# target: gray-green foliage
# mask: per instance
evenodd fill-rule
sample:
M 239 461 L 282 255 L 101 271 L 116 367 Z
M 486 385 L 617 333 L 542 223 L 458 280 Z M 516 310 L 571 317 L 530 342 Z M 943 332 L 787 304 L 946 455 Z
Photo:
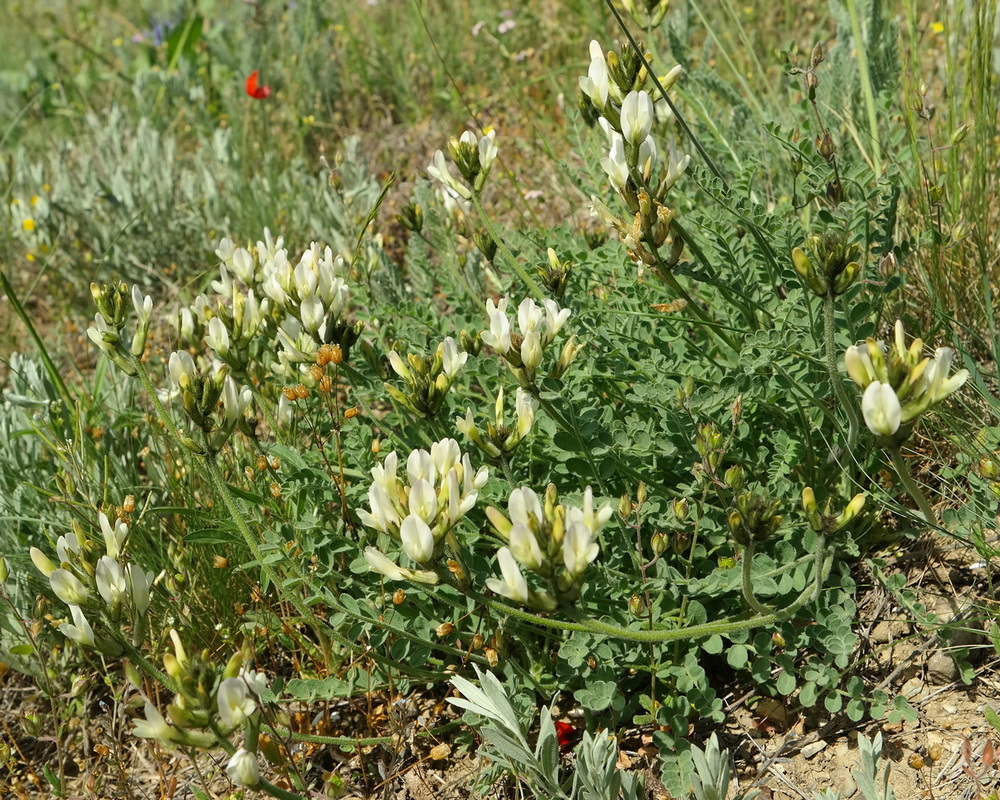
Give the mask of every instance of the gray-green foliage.
M 895 800 L 895 795 L 889 784 L 889 779 L 891 768 L 891 763 L 883 763 L 882 756 L 883 741 L 881 731 L 871 740 L 862 735 L 858 737 L 859 767 L 853 773 L 859 789 L 866 800 Z
M 22 558 L 28 546 L 39 541 L 44 524 L 53 518 L 51 505 L 37 487 L 48 487 L 57 468 L 37 432 L 47 431 L 53 416 L 61 416 L 62 403 L 40 363 L 19 353 L 12 353 L 7 361 L 7 387 L 0 395 L 0 551 L 15 564 L 27 563 Z M 13 569 L 6 587 L 12 606 L 0 605 L 0 654 L 19 669 L 30 672 L 37 670 L 37 663 L 10 652 L 10 648 L 26 645 L 26 636 L 19 619 L 29 616 L 35 589 L 32 585 L 31 574 L 22 569 Z
M 521 723 L 504 687 L 493 673 L 476 668 L 481 687 L 461 677 L 452 678 L 451 682 L 463 695 L 458 698 L 450 698 L 451 703 L 484 719 L 474 724 L 484 740 L 480 753 L 510 774 L 518 777 L 539 796 L 572 800 L 637 800 L 642 796 L 642 787 L 637 775 L 624 772 L 617 767 L 618 753 L 616 739 L 606 733 L 586 733 L 576 748 L 577 756 L 576 769 L 571 782 L 560 779 L 560 746 L 549 708 L 541 708 L 537 743 L 533 749 L 528 743 L 527 731 L 534 728 L 534 720 L 530 719 L 527 727 Z
M 23 145 L 0 168 L 0 180 L 9 184 L 14 203 L 9 209 L 12 233 L 37 263 L 78 287 L 113 277 L 149 287 L 173 286 L 175 290 L 204 271 L 211 241 L 233 231 L 261 231 L 265 226 L 293 228 L 304 240 L 323 240 L 339 252 L 352 253 L 359 224 L 376 201 L 380 188 L 357 156 L 358 138 L 345 139 L 337 165 L 332 170 L 298 157 L 287 160 L 268 148 L 256 155 L 247 151 L 232 129 L 199 130 L 183 138 L 172 130 L 163 131 L 147 118 L 131 119 L 123 107 L 116 106 L 105 112 L 90 112 L 80 121 L 78 133 L 45 157 L 35 156 Z M 26 231 L 23 218 L 30 217 L 34 228 Z

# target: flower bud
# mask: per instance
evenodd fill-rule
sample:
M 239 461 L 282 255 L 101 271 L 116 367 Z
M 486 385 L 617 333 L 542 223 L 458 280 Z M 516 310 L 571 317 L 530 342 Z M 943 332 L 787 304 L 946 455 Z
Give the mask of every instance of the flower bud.
M 229 761 L 226 767 L 226 772 L 233 784 L 244 787 L 255 787 L 260 780 L 256 754 L 240 747 Z
M 724 481 L 729 488 L 738 493 L 742 491 L 746 485 L 745 471 L 740 465 L 735 465 L 726 470 L 724 477 Z
M 858 493 L 852 499 L 848 505 L 841 514 L 834 522 L 834 530 L 839 531 L 845 527 L 860 513 L 864 506 L 867 496 L 863 493 Z
M 397 219 L 404 228 L 418 234 L 422 231 L 424 221 L 422 208 L 418 203 L 410 202 L 402 208 L 401 213 L 397 215 Z
M 644 600 L 637 594 L 633 594 L 628 601 L 629 612 L 634 616 L 642 619 L 648 615 L 648 609 Z
M 626 493 L 619 498 L 617 509 L 619 516 L 626 519 L 631 515 L 632 505 L 631 497 Z

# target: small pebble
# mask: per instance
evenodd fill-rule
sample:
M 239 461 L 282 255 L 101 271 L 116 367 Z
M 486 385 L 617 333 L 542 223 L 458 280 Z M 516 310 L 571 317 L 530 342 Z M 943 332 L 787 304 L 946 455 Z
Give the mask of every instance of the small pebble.
M 826 748 L 828 743 L 825 741 L 821 740 L 805 746 L 801 751 L 801 755 L 805 758 L 811 758 L 821 751 Z

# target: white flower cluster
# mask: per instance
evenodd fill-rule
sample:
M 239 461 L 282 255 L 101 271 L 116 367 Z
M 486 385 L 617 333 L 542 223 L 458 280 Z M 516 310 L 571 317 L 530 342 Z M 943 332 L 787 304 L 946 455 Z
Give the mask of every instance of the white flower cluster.
M 137 371 L 132 359 L 141 357 L 144 351 L 151 323 L 152 297 L 143 295 L 138 285 L 133 285 L 130 293 L 125 283 L 101 285 L 91 283 L 91 292 L 98 309 L 93 325 L 88 328 L 88 338 L 127 375 L 134 375 Z M 128 312 L 128 298 L 131 298 L 136 320 L 136 326 L 129 345 L 126 330 L 129 323 Z
M 561 309 L 556 301 L 546 298 L 539 307 L 531 298 L 524 298 L 517 309 L 517 320 L 518 332 L 514 332 L 507 314 L 508 298 L 503 296 L 496 304 L 491 298 L 487 300 L 486 307 L 490 328 L 481 332 L 481 342 L 491 347 L 507 361 L 522 385 L 532 385 L 535 373 L 542 361 L 544 350 L 552 342 L 571 314 L 570 309 Z
M 616 81 L 611 79 L 606 56 L 596 39 L 590 43 L 591 61 L 587 76 L 579 77 L 580 87 L 600 115 L 598 122 L 608 137 L 610 147 L 608 156 L 602 159 L 601 163 L 613 186 L 620 192 L 625 190 L 633 168 L 648 176 L 657 162 L 657 148 L 650 134 L 655 115 L 653 102 L 649 94 L 642 90 L 633 90 L 624 94 Z M 690 160 L 689 156 L 678 159 L 672 143 L 662 191 L 666 191 L 673 185 L 686 168 Z M 676 66 L 661 82 L 666 89 L 673 85 L 680 76 L 681 68 Z
M 86 537 L 81 527 L 58 537 L 56 544 L 57 564 L 37 547 L 30 547 L 30 557 L 36 568 L 47 578 L 55 595 L 69 607 L 72 623 L 64 622 L 58 627 L 61 633 L 80 644 L 98 648 L 107 655 L 120 655 L 120 648 L 112 639 L 95 635 L 94 628 L 84 612 L 108 625 L 117 627 L 126 619 L 141 633 L 149 604 L 153 573 L 144 571 L 137 565 L 128 561 L 124 548 L 129 532 L 128 526 L 118 519 L 113 524 L 103 512 L 98 515 L 106 552 L 92 565 L 87 559 Z
M 294 261 L 290 259 L 282 237 L 274 238 L 266 228 L 264 238 L 250 249 L 236 246 L 230 238 L 222 238 L 216 253 L 220 260 L 220 278 L 211 284 L 219 296 L 216 309 L 205 294 L 196 298 L 193 308 L 181 310 L 181 335 L 193 342 L 199 324 L 206 331 L 205 341 L 222 359 L 239 369 L 245 364 L 247 346 L 265 324 L 273 318 L 280 347 L 274 370 L 285 378 L 299 377 L 303 366 L 312 363 L 320 346 L 325 343 L 337 343 L 349 308 L 349 289 L 346 279 L 347 266 L 343 257 L 315 242 Z
M 204 700 L 199 692 L 187 692 L 192 674 L 204 672 L 205 664 L 192 664 L 175 629 L 170 630 L 175 652 L 164 655 L 164 667 L 182 691 L 172 699 L 165 718 L 148 698 L 144 698 L 144 717 L 134 720 L 133 732 L 136 737 L 154 739 L 166 745 L 175 744 L 208 748 L 218 744 L 218 736 L 228 736 L 248 722 L 254 722 L 260 717 L 260 708 L 269 686 L 265 674 L 240 665 L 242 658 L 238 653 L 230 662 L 215 689 L 214 698 L 208 699 L 208 707 L 203 707 Z M 229 761 L 225 771 L 236 786 L 252 787 L 259 783 L 260 775 L 255 751 L 240 747 Z
M 598 535 L 613 513 L 612 505 L 606 504 L 595 511 L 590 486 L 585 490 L 581 509 L 556 503 L 555 486 L 550 486 L 543 502 L 531 488 L 523 487 L 513 490 L 509 496 L 507 517 L 494 507 L 489 507 L 486 512 L 497 533 L 508 543 L 497 552 L 502 577 L 487 579 L 487 587 L 496 593 L 511 600 L 549 611 L 556 606 L 556 597 L 571 599 L 578 593 L 586 569 L 599 553 Z M 544 580 L 552 593 L 531 591 L 520 567 L 524 567 Z
M 448 336 L 438 345 L 433 355 L 425 357 L 410 353 L 405 361 L 396 350 L 389 350 L 388 357 L 391 368 L 406 383 L 407 393 L 386 382 L 385 387 L 394 399 L 413 412 L 427 418 L 432 418 L 438 413 L 448 392 L 468 359 L 468 353 L 460 350 L 455 338 Z
M 440 150 L 436 151 L 431 164 L 427 168 L 428 174 L 440 184 L 439 195 L 447 210 L 454 215 L 457 211 L 467 215 L 470 209 L 469 204 L 474 192 L 481 191 L 498 153 L 495 130 L 490 129 L 483 137 L 478 137 L 471 131 L 465 131 L 459 139 L 452 138 L 449 143 L 449 151 L 461 175 L 461 180 L 452 173 L 444 153 Z
M 252 405 L 253 397 L 251 389 L 246 385 L 239 387 L 229 374 L 227 366 L 219 365 L 207 374 L 202 374 L 197 367 L 193 358 L 186 350 L 173 352 L 168 361 L 168 373 L 175 390 L 179 390 L 185 411 L 190 419 L 206 434 L 206 442 L 213 451 L 219 452 Z M 223 413 L 217 424 L 213 418 L 221 401 Z
M 896 320 L 893 346 L 888 351 L 884 342 L 868 339 L 864 345 L 848 347 L 844 360 L 849 376 L 864 391 L 861 405 L 865 422 L 871 432 L 882 437 L 895 437 L 901 430 L 908 436 L 917 417 L 962 387 L 968 378 L 968 370 L 962 369 L 949 378 L 954 350 L 946 347 L 938 348 L 933 357 L 923 357 L 923 341 L 917 338 L 907 348 L 902 321 Z
M 413 450 L 406 460 L 406 479 L 401 481 L 397 474 L 399 465 L 397 455 L 394 451 L 372 470 L 373 482 L 368 493 L 370 510 L 358 510 L 363 524 L 400 542 L 405 553 L 413 562 L 425 568 L 433 565 L 443 538 L 476 503 L 478 492 L 488 480 L 488 468 L 484 466 L 474 472 L 468 455 L 462 453 L 457 442 L 449 438 L 433 444 L 429 452 L 422 449 Z M 394 580 L 414 580 L 427 583 L 437 583 L 437 576 L 431 571 L 420 572 L 401 568 L 374 547 L 366 547 L 365 557 L 372 569 Z

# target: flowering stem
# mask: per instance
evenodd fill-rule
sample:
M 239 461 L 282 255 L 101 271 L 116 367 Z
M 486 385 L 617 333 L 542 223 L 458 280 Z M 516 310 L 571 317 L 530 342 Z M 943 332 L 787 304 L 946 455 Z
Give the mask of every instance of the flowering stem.
M 778 610 L 745 618 L 728 618 L 692 626 L 673 629 L 634 630 L 592 619 L 575 613 L 576 621 L 565 621 L 540 616 L 492 599 L 481 597 L 475 598 L 495 611 L 535 624 L 554 629 L 592 633 L 619 640 L 646 643 L 658 643 L 705 637 L 718 634 L 722 635 L 772 625 L 788 619 L 817 597 L 825 581 L 832 559 L 827 559 L 825 548 L 821 542 L 815 555 L 816 580 L 810 583 L 791 604 Z
M 851 401 L 845 390 L 839 369 L 836 351 L 835 334 L 835 302 L 833 292 L 829 290 L 823 298 L 824 322 L 824 345 L 826 362 L 829 378 L 839 403 L 846 411 L 849 417 L 849 431 L 846 452 L 850 454 L 854 453 L 857 442 L 860 424 L 859 413 L 856 403 Z
M 150 661 L 119 632 L 113 627 L 109 625 L 107 629 L 112 638 L 119 644 L 132 662 L 150 677 L 157 681 L 174 694 L 179 694 L 180 690 L 176 683 Z
M 187 449 L 180 439 L 171 417 L 159 397 L 153 383 L 145 366 L 139 358 L 132 357 L 132 363 L 147 395 L 152 403 L 158 418 L 163 425 L 168 437 L 181 453 L 185 452 Z
M 545 298 L 545 294 L 523 266 L 511 252 L 497 232 L 481 203 L 478 192 L 472 192 L 472 199 L 478 213 L 488 232 L 500 251 L 529 289 L 532 295 L 539 301 Z
M 244 542 L 269 582 L 280 592 L 282 581 L 272 565 L 268 560 L 249 527 L 242 511 L 237 505 L 221 473 L 215 455 L 205 455 L 204 461 L 210 481 L 236 525 Z M 303 620 L 310 622 L 324 651 L 328 652 L 326 637 L 320 625 L 315 624 L 315 617 L 300 597 L 292 591 L 282 593 L 301 616 Z
M 774 609 L 759 602 L 756 598 L 753 590 L 752 579 L 752 564 L 755 547 L 754 543 L 752 542 L 746 545 L 742 556 L 741 571 L 741 587 L 743 596 L 746 603 L 755 611 L 760 614 L 768 614 L 773 613 Z
M 892 445 L 887 448 L 894 467 L 909 495 L 917 504 L 922 514 L 929 525 L 934 526 L 938 524 L 936 515 L 926 496 L 911 475 L 901 453 L 900 445 Z
M 687 302 L 687 306 L 708 330 L 718 336 L 734 353 L 739 354 L 740 350 L 732 339 L 721 330 L 718 322 L 709 317 L 694 300 L 669 269 L 665 268 L 656 272 L 662 280 Z

